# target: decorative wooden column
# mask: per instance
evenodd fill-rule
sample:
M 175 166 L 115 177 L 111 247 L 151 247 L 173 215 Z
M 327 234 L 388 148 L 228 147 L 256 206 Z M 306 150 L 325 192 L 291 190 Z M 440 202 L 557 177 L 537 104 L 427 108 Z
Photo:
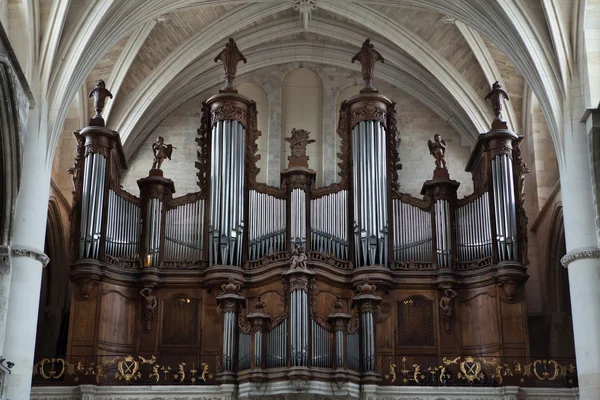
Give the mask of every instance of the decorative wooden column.
M 361 51 L 353 57 L 352 62 L 358 60 L 361 65 L 365 85 L 358 95 L 345 102 L 344 107 L 348 114 L 347 126 L 351 151 L 352 181 L 352 213 L 354 245 L 354 258 L 356 266 L 387 266 L 389 249 L 389 234 L 388 211 L 390 207 L 390 198 L 391 182 L 388 176 L 388 163 L 390 159 L 391 144 L 388 132 L 395 134 L 395 127 L 388 130 L 388 110 L 393 110 L 393 102 L 379 93 L 372 85 L 374 67 L 377 61 L 383 62 L 383 57 L 367 39 L 363 44 Z
M 151 169 L 148 177 L 137 180 L 142 202 L 142 215 L 144 216 L 142 229 L 144 237 L 142 254 L 144 267 L 157 269 L 162 258 L 161 251 L 164 245 L 164 229 L 166 210 L 166 201 L 170 199 L 175 192 L 174 184 L 172 180 L 163 177 L 163 172 L 159 169 Z
M 256 301 L 255 308 L 256 311 L 247 315 L 246 317 L 250 324 L 252 335 L 253 335 L 251 344 L 252 350 L 250 380 L 261 382 L 267 377 L 264 371 L 266 350 L 265 345 L 265 334 L 270 327 L 270 316 L 263 311 L 265 304 L 259 296 Z
M 467 169 L 473 174 L 475 191 L 487 190 L 489 194 L 490 212 L 492 224 L 493 250 L 494 261 L 498 266 L 497 281 L 505 290 L 508 299 L 512 301 L 518 288 L 528 278 L 524 268 L 527 263 L 527 219 L 524 206 L 524 175 L 530 171 L 522 159 L 519 145 L 523 138 L 510 130 L 506 122 L 502 118 L 502 99 L 510 100 L 507 94 L 496 81 L 486 99 L 490 99 L 496 117 L 489 132 L 479 135 L 479 139 L 467 165 Z
M 296 379 L 307 380 L 311 376 L 308 368 L 309 358 L 310 329 L 309 320 L 309 285 L 311 280 L 315 273 L 307 268 L 307 258 L 302 247 L 297 247 L 293 254 L 291 264 L 289 269 L 283 273 L 284 284 L 290 297 L 289 299 L 290 343 L 291 355 L 290 359 L 292 368 L 288 376 L 292 379 Z
M 218 305 L 218 313 L 223 322 L 223 334 L 222 341 L 223 345 L 222 360 L 222 370 L 219 374 L 219 380 L 223 383 L 236 383 L 236 372 L 235 374 L 237 355 L 238 331 L 237 329 L 239 308 L 243 303 L 245 299 L 240 292 L 241 285 L 236 283 L 232 276 L 228 283 L 221 285 L 222 293 L 216 297 Z
M 362 379 L 363 383 L 368 383 L 375 384 L 381 380 L 380 375 L 375 372 L 375 358 L 376 354 L 375 345 L 375 329 L 377 309 L 381 301 L 381 297 L 377 296 L 376 291 L 377 287 L 365 281 L 359 284 L 357 288 L 358 294 L 352 299 L 353 305 L 358 311 L 359 315 L 359 323 L 361 331 L 361 341 Z
M 436 167 L 433 174 L 433 179 L 424 182 L 421 192 L 421 194 L 430 199 L 433 206 L 433 210 L 432 215 L 434 231 L 434 249 L 437 262 L 438 268 L 443 269 L 451 269 L 455 258 L 454 251 L 454 210 L 457 196 L 455 195 L 460 184 L 456 180 L 451 180 L 447 169 L 444 157 L 445 153 L 445 143 L 439 134 L 436 134 L 433 142 L 429 141 L 430 150 L 436 159 Z
M 345 356 L 346 352 L 346 335 L 351 317 L 349 314 L 342 312 L 342 305 L 339 296 L 334 304 L 335 313 L 328 315 L 328 322 L 333 328 L 335 336 L 335 364 L 337 372 L 336 373 L 347 368 Z
M 247 256 L 243 250 L 247 241 L 244 233 L 248 212 L 247 208 L 248 200 L 247 181 L 255 178 L 258 171 L 255 166 L 254 154 L 247 150 L 247 143 L 255 143 L 257 133 L 256 126 L 256 104 L 238 93 L 233 85 L 238 63 L 246 60 L 232 38 L 216 58 L 214 62 L 223 61 L 226 83 L 220 93 L 210 98 L 203 105 L 203 113 L 210 113 L 210 123 L 202 124 L 199 135 L 205 142 L 202 151 L 206 153 L 203 165 L 198 165 L 201 187 L 209 182 L 210 189 L 208 212 L 208 222 L 207 242 L 209 266 L 224 265 L 241 267 Z
M 290 143 L 291 154 L 288 158 L 288 168 L 281 172 L 281 177 L 282 187 L 287 188 L 288 204 L 288 250 L 292 250 L 296 247 L 303 246 L 309 253 L 311 243 L 307 238 L 310 231 L 310 187 L 314 184 L 316 176 L 316 172 L 308 167 L 308 162 L 309 158 L 306 154 L 306 146 L 316 141 L 309 138 L 310 132 L 300 129 L 293 129 L 289 138 L 284 139 Z

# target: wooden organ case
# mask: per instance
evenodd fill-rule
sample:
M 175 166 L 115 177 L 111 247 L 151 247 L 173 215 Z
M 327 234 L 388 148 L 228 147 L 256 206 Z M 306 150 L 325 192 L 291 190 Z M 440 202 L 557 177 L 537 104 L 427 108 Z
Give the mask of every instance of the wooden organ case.
M 459 183 L 451 180 L 436 141 L 430 144 L 438 163 L 431 180 L 424 182 L 421 199 L 400 192 L 398 183 L 402 180 L 395 104 L 372 86 L 374 65 L 383 59 L 368 40 L 353 60 L 361 63 L 365 85 L 359 94 L 342 104 L 338 126 L 340 182 L 326 187 L 315 188 L 315 172 L 309 168 L 305 147 L 311 142 L 307 132 L 296 128 L 290 138 L 289 168 L 281 172 L 280 188 L 257 182 L 257 104 L 237 93 L 233 85 L 237 63 L 245 59 L 232 39 L 216 58 L 224 63 L 226 86 L 202 105 L 201 125 L 198 131 L 198 192 L 175 198 L 175 184 L 155 168 L 139 182 L 139 198 L 120 188 L 120 172 L 126 167 L 118 134 L 105 127 L 100 112 L 108 92 L 100 82 L 95 93 L 97 113 L 88 127 L 75 133 L 79 145 L 72 173 L 74 183 L 71 239 L 73 295 L 68 346 L 68 357 L 118 356 L 162 366 L 155 375 L 158 383 L 166 365 L 187 366 L 174 379 L 212 379 L 225 384 L 276 380 L 380 383 L 391 366 L 465 356 L 528 357 L 528 343 L 523 285 L 526 279 L 527 223 L 523 205 L 523 176 L 527 168 L 520 157 L 519 144 L 522 138 L 509 130 L 501 117 L 501 89 L 490 92 L 497 116 L 490 131 L 481 135 L 467 167 L 473 174 L 475 193 L 459 200 L 456 194 Z

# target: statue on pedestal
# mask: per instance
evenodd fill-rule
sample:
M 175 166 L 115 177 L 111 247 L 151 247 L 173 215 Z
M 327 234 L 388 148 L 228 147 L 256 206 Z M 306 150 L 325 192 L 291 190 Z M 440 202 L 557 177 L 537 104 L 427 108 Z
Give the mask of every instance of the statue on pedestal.
M 169 144 L 165 145 L 163 137 L 159 136 L 156 141 L 152 146 L 152 150 L 154 155 L 153 160 L 152 169 L 160 169 L 163 162 L 165 158 L 171 159 L 173 149 L 177 148 Z
M 492 86 L 492 90 L 486 95 L 485 100 L 491 100 L 493 110 L 496 117 L 496 120 L 503 121 L 502 116 L 502 99 L 509 101 L 510 99 L 506 91 L 505 92 L 497 80 Z
M 434 141 L 428 140 L 428 146 L 431 155 L 435 158 L 435 162 L 436 168 L 442 168 L 446 169 L 445 155 L 446 145 L 445 141 L 442 138 L 440 134 L 434 134 Z
M 146 328 L 145 326 L 146 331 L 150 331 L 152 322 L 155 316 L 156 309 L 157 305 L 157 300 L 156 296 L 152 295 L 152 288 L 145 288 L 140 291 L 140 295 L 144 298 L 145 302 L 144 317 L 146 324 Z
M 296 269 L 307 269 L 307 257 L 303 246 L 296 246 L 294 251 L 290 260 L 291 263 L 290 268 L 291 270 Z
M 309 158 L 306 154 L 306 148 L 308 144 L 315 143 L 316 141 L 312 139 L 309 139 L 310 132 L 302 129 L 292 129 L 291 133 L 291 137 L 284 138 L 290 145 L 291 154 L 288 158 L 289 163 L 289 167 L 300 166 L 308 168 L 308 162 Z

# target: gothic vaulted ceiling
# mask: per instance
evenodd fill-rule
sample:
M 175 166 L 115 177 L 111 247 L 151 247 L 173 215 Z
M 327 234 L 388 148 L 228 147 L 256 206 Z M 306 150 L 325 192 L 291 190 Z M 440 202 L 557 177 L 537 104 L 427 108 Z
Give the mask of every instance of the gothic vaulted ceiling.
M 522 130 L 523 93 L 527 93 L 525 81 L 539 100 L 554 138 L 559 138 L 563 80 L 555 37 L 547 22 L 552 10 L 542 1 L 515 2 L 507 0 L 490 1 L 406 0 L 278 0 L 247 1 L 193 0 L 62 1 L 40 0 L 34 15 L 34 36 L 38 37 L 39 86 L 46 89 L 51 149 L 55 148 L 70 107 L 78 94 L 83 108 L 85 96 L 97 79 L 104 79 L 115 97 L 104 112 L 110 127 L 120 132 L 127 155 L 131 156 L 144 138 L 177 106 L 222 81 L 222 71 L 212 58 L 229 37 L 234 37 L 249 61 L 237 70 L 242 74 L 271 65 L 306 61 L 358 70 L 350 61 L 365 38 L 370 38 L 385 58 L 385 64 L 378 66 L 375 77 L 396 86 L 426 105 L 451 124 L 461 134 L 465 144 L 474 142 L 478 133 L 488 129 L 492 113 L 483 99 L 493 81 L 499 80 L 511 95 L 506 116 L 515 131 Z M 553 1 L 557 6 L 552 15 L 568 25 L 573 17 L 567 12 L 573 0 Z M 13 10 L 12 18 L 29 19 L 27 11 Z M 301 11 L 310 12 L 310 21 L 304 25 Z

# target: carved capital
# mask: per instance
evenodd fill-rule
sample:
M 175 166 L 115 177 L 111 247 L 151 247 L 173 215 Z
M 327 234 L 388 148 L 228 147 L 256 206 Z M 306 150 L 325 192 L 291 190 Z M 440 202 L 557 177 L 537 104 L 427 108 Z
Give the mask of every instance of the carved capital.
M 489 149 L 489 154 L 491 159 L 492 159 L 498 155 L 505 155 L 512 156 L 512 151 L 514 150 L 510 147 L 505 145 L 499 145 L 497 146 Z
M 600 258 L 600 248 L 591 247 L 589 248 L 581 248 L 570 251 L 564 256 L 562 257 L 561 262 L 566 269 L 572 262 L 583 259 L 596 259 Z
M 94 286 L 98 284 L 98 281 L 93 279 L 79 279 L 77 282 L 77 286 L 78 286 L 81 297 L 85 300 L 89 299 L 94 287 Z
M 309 286 L 308 284 L 308 280 L 307 276 L 303 275 L 295 275 L 290 278 L 290 293 L 294 292 L 295 291 L 300 290 L 308 293 Z
M 387 112 L 385 109 L 378 107 L 376 103 L 372 102 L 367 102 L 364 106 L 356 109 L 351 113 L 350 118 L 350 127 L 354 128 L 358 122 L 375 120 L 381 122 L 387 129 Z
M 213 108 L 211 112 L 211 127 L 220 121 L 227 120 L 235 120 L 239 122 L 246 128 L 248 127 L 247 122 L 247 114 L 245 110 L 237 107 L 231 103 L 227 102 L 222 105 L 214 108 Z
M 22 248 L 17 248 L 13 247 L 11 250 L 12 257 L 28 257 L 40 262 L 43 267 L 47 266 L 50 260 L 48 256 L 42 252 L 37 250 L 28 249 Z
M 238 303 L 236 300 L 232 299 L 226 299 L 219 301 L 217 308 L 217 312 L 220 318 L 222 318 L 223 314 L 229 312 L 237 313 L 238 307 Z

